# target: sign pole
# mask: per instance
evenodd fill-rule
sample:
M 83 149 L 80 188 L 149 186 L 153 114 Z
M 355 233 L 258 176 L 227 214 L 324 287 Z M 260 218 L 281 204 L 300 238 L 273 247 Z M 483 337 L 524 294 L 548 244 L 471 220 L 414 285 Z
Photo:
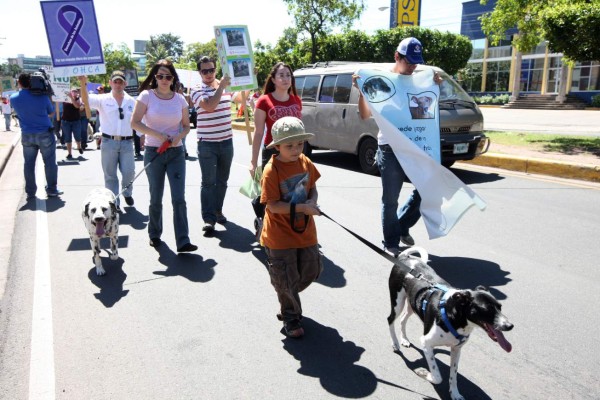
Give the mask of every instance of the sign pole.
M 250 124 L 248 112 L 248 108 L 246 103 L 247 101 L 247 97 L 246 91 L 241 91 L 242 97 L 242 104 L 244 108 L 245 125 L 247 134 L 248 141 L 249 145 L 252 145 L 252 138 L 251 133 L 252 129 L 250 126 Z

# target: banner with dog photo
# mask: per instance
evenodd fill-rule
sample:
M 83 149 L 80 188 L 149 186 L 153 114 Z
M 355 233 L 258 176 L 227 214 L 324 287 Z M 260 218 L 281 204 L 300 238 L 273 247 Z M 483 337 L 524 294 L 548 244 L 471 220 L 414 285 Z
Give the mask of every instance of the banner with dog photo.
M 485 201 L 440 163 L 439 110 L 438 104 L 439 88 L 434 82 L 432 70 L 424 71 L 411 75 L 401 75 L 386 71 L 361 69 L 357 71 L 359 87 L 381 132 L 382 139 L 390 145 L 406 174 L 419 192 L 422 199 L 420 210 L 430 239 L 446 236 L 469 208 L 475 205 L 482 211 L 486 206 Z

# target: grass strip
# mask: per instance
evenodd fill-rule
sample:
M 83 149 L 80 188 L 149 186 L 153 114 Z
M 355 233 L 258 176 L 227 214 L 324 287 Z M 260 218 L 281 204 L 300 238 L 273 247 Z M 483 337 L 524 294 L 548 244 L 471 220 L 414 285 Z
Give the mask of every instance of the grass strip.
M 600 137 L 578 136 L 564 136 L 549 134 L 542 134 L 526 132 L 510 132 L 486 131 L 485 134 L 491 139 L 492 143 L 496 143 L 501 145 L 518 146 L 524 147 L 533 150 L 539 150 L 547 152 L 553 152 L 568 155 L 586 154 L 600 157 Z

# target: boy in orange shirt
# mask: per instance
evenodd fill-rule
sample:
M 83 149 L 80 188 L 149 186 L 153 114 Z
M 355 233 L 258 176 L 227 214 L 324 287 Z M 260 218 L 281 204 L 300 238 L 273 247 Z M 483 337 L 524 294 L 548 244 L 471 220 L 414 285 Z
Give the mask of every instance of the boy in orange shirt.
M 261 238 L 261 244 L 265 249 L 268 259 L 269 274 L 279 300 L 281 312 L 277 317 L 283 321 L 285 334 L 289 337 L 296 338 L 303 336 L 304 331 L 301 325 L 302 311 L 299 293 L 317 279 L 323 268 L 319 250 L 315 223 L 312 215 L 321 215 L 317 203 L 318 196 L 316 182 L 321 175 L 310 160 L 302 154 L 304 142 L 313 135 L 305 132 L 302 121 L 295 117 L 284 117 L 275 122 L 272 129 L 273 141 L 267 148 L 277 148 L 279 155 L 273 155 L 263 172 L 261 202 L 266 205 L 266 210 Z

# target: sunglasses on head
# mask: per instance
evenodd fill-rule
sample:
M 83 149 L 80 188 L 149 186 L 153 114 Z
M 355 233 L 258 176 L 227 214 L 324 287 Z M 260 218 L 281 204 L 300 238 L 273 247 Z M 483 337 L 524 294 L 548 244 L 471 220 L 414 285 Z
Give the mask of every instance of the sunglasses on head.
M 165 80 L 169 81 L 173 80 L 174 76 L 173 75 L 161 74 L 157 74 L 155 75 L 156 79 L 160 80 L 167 79 Z
M 204 75 L 211 74 L 215 72 L 215 68 L 211 68 L 209 69 L 201 69 L 201 74 Z
M 124 119 L 123 108 L 119 107 L 118 109 L 119 113 L 119 119 L 123 120 Z

